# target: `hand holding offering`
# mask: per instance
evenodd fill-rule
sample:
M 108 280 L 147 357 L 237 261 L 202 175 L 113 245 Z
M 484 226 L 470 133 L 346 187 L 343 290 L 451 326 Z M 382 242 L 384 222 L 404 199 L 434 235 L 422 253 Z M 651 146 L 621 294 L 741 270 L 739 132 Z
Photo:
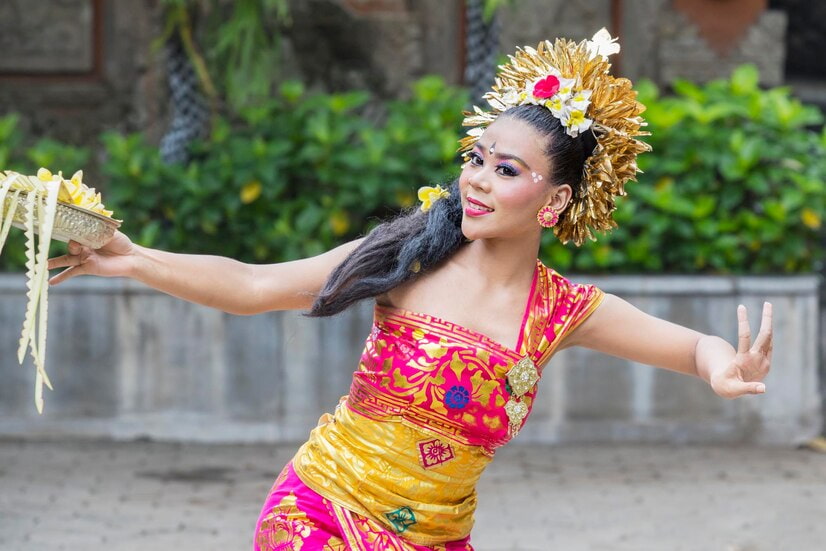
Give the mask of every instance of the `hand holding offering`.
M 26 237 L 26 269 L 28 300 L 18 351 L 18 361 L 22 364 L 27 348 L 30 348 L 36 371 L 35 402 L 38 412 L 43 413 L 42 385 L 52 387 L 45 370 L 45 351 L 47 320 L 48 278 L 48 260 L 49 246 L 52 239 L 64 241 L 73 240 L 93 248 L 100 248 L 113 236 L 121 221 L 111 219 L 112 212 L 105 209 L 99 193 L 82 183 L 82 171 L 76 172 L 70 180 L 63 179 L 61 172 L 55 175 L 42 167 L 36 176 L 27 176 L 11 171 L 0 172 L 0 254 L 12 225 L 24 230 Z M 35 234 L 39 239 L 36 247 Z

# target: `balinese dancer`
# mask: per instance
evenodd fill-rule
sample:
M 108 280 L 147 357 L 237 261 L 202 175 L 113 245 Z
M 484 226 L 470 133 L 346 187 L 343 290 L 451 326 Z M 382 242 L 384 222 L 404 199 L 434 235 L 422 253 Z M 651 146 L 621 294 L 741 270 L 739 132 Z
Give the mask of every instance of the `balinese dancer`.
M 561 241 L 579 243 L 613 227 L 614 200 L 637 173 L 636 156 L 648 149 L 641 137 L 642 109 L 628 80 L 610 75 L 608 57 L 620 48 L 605 30 L 578 44 L 562 39 L 518 50 L 502 68 L 487 98 L 491 109 L 469 112 L 464 124 L 472 127 L 459 146 L 465 157 L 460 177 L 447 188 L 421 188 L 421 206 L 379 226 L 365 237 L 313 258 L 270 265 L 250 265 L 215 256 L 173 254 L 137 246 L 121 233 L 99 251 L 72 244 L 69 255 L 51 260 L 51 268 L 68 266 L 52 283 L 80 274 L 132 277 L 173 296 L 239 314 L 307 308 L 313 316 L 330 316 L 363 299 L 375 299 L 374 322 L 346 397 L 320 423 L 275 481 L 257 524 L 254 539 L 255 550 L 469 550 L 478 479 L 498 448 L 517 436 L 536 398 L 537 382 L 556 351 L 581 346 L 705 379 L 717 394 L 726 398 L 762 393 L 771 358 L 771 305 L 765 304 L 760 332 L 752 345 L 745 308 L 738 308 L 739 338 L 737 350 L 724 341 L 650 316 L 591 285 L 573 283 L 537 259 L 542 228 L 551 228 Z

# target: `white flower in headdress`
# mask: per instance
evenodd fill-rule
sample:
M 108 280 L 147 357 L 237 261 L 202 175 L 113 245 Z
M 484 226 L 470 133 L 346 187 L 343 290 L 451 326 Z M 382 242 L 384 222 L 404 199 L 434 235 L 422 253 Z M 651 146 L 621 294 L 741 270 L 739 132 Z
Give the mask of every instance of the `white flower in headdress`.
M 560 119 L 563 126 L 566 127 L 566 133 L 572 137 L 576 137 L 582 132 L 590 128 L 593 121 L 585 117 L 585 111 L 574 107 L 570 105 L 567 105 L 564 110 Z
M 561 118 L 567 104 L 564 98 L 558 94 L 552 98 L 544 103 L 544 104 L 552 113 L 556 118 Z
M 501 93 L 500 92 L 502 102 L 508 106 L 514 106 L 519 104 L 520 100 L 520 95 L 518 91 L 515 87 L 510 87 L 503 89 Z
M 607 57 L 620 51 L 620 45 L 615 42 L 619 39 L 617 37 L 612 38 L 609 32 L 604 28 L 602 28 L 593 36 L 591 40 L 586 41 L 586 47 L 591 58 L 598 56 Z
M 585 112 L 590 104 L 590 98 L 592 94 L 592 90 L 582 90 L 572 95 L 570 99 L 569 104 L 572 108 L 580 110 Z
M 483 134 L 485 129 L 482 127 L 475 127 L 473 128 L 472 128 L 467 131 L 467 135 L 472 136 L 478 138 Z
M 570 78 L 560 78 L 560 87 L 557 93 L 564 102 L 571 96 L 573 92 L 573 88 L 577 80 Z

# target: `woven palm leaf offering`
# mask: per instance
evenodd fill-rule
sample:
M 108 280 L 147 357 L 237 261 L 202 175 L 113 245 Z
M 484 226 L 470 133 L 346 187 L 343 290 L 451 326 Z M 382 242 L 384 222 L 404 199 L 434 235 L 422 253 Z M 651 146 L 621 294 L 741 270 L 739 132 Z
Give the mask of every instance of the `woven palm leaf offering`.
M 45 370 L 45 351 L 47 327 L 49 245 L 53 239 L 66 242 L 73 240 L 92 248 L 101 248 L 113 235 L 122 222 L 112 218 L 112 212 L 105 209 L 99 193 L 82 183 L 82 171 L 78 171 L 67 181 L 60 172 L 56 175 L 41 167 L 36 176 L 28 176 L 9 171 L 0 172 L 0 254 L 12 226 L 23 229 L 26 239 L 27 305 L 18 350 L 18 360 L 21 365 L 29 347 L 36 371 L 35 390 L 35 404 L 39 413 L 43 411 L 43 385 L 53 389 Z M 35 244 L 35 234 L 39 238 Z

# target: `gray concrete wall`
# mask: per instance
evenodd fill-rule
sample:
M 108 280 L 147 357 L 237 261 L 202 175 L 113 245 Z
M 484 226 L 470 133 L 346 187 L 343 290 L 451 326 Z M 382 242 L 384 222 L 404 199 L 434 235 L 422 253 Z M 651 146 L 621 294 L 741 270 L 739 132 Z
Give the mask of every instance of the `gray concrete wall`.
M 33 402 L 34 374 L 29 359 L 22 368 L 16 362 L 16 347 L 25 305 L 25 284 L 22 275 L 0 275 L 0 435 L 90 435 L 123 438 L 146 437 L 206 441 L 290 441 L 303 439 L 322 413 L 331 411 L 340 396 L 346 393 L 373 316 L 368 303 L 333 318 L 320 320 L 303 317 L 299 312 L 277 312 L 251 317 L 238 317 L 193 305 L 156 292 L 130 280 L 79 278 L 51 289 L 47 365 L 55 390 L 45 394 L 45 413 L 38 417 Z M 736 305 L 743 302 L 749 309 L 755 335 L 763 300 L 773 301 L 776 321 L 773 370 L 766 380 L 768 393 L 729 401 L 718 397 L 701 380 L 579 349 L 565 351 L 554 357 L 545 372 L 532 416 L 518 440 L 525 442 L 579 442 L 612 441 L 680 442 L 741 441 L 792 445 L 820 433 L 821 399 L 818 375 L 818 280 L 814 277 L 771 278 L 679 277 L 612 277 L 588 279 L 606 291 L 625 297 L 644 311 L 705 332 L 736 341 Z

